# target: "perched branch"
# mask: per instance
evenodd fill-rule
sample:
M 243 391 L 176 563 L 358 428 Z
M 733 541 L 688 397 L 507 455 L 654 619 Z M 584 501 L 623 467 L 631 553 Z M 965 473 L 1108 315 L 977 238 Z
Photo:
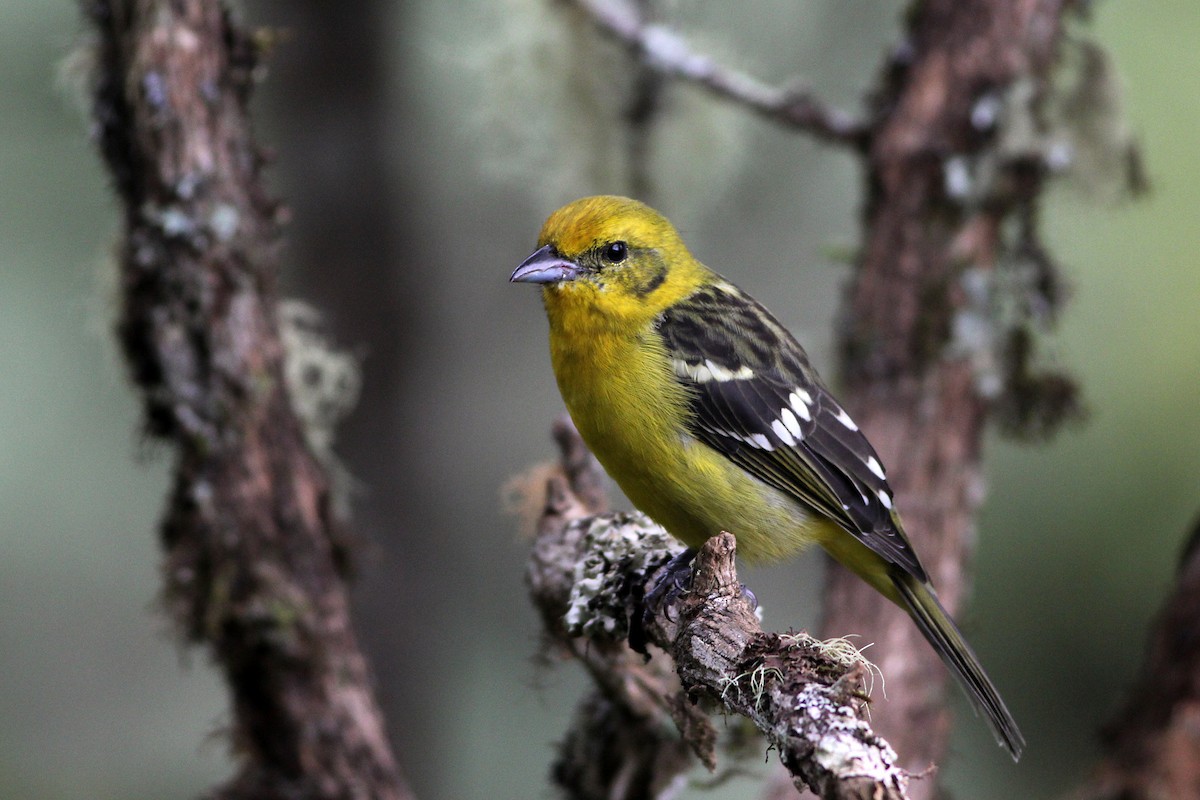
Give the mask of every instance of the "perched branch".
M 124 211 L 124 229 L 118 250 L 121 307 L 117 331 L 132 378 L 144 401 L 146 434 L 172 444 L 176 453 L 174 483 L 161 526 L 166 604 L 187 641 L 206 644 L 232 692 L 231 746 L 240 768 L 216 798 L 410 798 L 398 772 L 364 658 L 352 629 L 344 570 L 348 554 L 333 509 L 329 475 L 310 449 L 286 388 L 277 307 L 278 206 L 263 186 L 260 155 L 246 112 L 258 55 L 251 41 L 216 0 L 84 0 L 82 7 L 95 32 L 95 67 L 91 80 L 95 134 Z
M 865 149 L 868 130 L 866 124 L 843 111 L 827 108 L 805 89 L 773 87 L 754 77 L 717 63 L 712 57 L 699 53 L 678 33 L 664 25 L 645 21 L 638 8 L 627 0 L 569 0 L 583 12 L 606 34 L 614 38 L 636 53 L 645 65 L 665 76 L 684 80 L 702 87 L 718 97 L 735 102 L 771 120 L 807 132 L 825 141 Z
M 711 706 L 747 718 L 766 736 L 799 787 L 807 786 L 824 798 L 906 798 L 907 774 L 896 766 L 895 752 L 863 721 L 865 666 L 855 652 L 850 658 L 805 635 L 781 635 L 763 632 L 735 575 L 735 538 L 727 533 L 713 538 L 700 550 L 692 566 L 692 586 L 688 592 L 670 592 L 642 625 L 654 656 L 646 661 L 628 646 L 630 620 L 640 620 L 645 590 L 655 585 L 663 566 L 683 548 L 639 513 L 594 516 L 574 489 L 594 485 L 594 473 L 576 467 L 553 476 L 548 482 L 545 507 L 527 576 L 534 601 L 543 616 L 549 641 L 562 652 L 581 661 L 597 683 L 598 693 L 588 701 L 554 773 L 571 798 L 657 796 L 656 788 L 669 786 L 687 768 L 686 747 L 712 770 L 716 764 L 716 731 L 701 709 Z M 567 464 L 580 464 L 581 442 L 562 425 L 556 432 Z M 629 792 L 630 775 L 638 776 L 639 792 Z M 597 752 L 604 755 L 604 769 L 596 767 Z M 622 749 L 621 743 L 639 741 L 639 747 Z M 683 738 L 669 732 L 672 720 Z

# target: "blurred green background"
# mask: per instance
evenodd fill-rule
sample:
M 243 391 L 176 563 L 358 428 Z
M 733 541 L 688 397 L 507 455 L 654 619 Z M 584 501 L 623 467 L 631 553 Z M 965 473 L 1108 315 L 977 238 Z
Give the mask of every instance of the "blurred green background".
M 536 626 L 521 582 L 526 551 L 501 508 L 500 486 L 527 465 L 552 455 L 547 423 L 560 409 L 545 350 L 545 325 L 535 294 L 504 281 L 530 249 L 545 213 L 570 196 L 621 188 L 587 161 L 615 146 L 558 119 L 562 98 L 522 77 L 521 49 L 544 47 L 521 2 L 371 5 L 370 31 L 381 38 L 370 114 L 355 112 L 356 93 L 331 106 L 307 102 L 291 71 L 326 28 L 313 31 L 286 0 L 246 4 L 246 17 L 285 30 L 258 106 L 262 136 L 279 153 L 272 177 L 294 210 L 288 289 L 326 311 L 336 340 L 363 355 L 364 406 L 345 426 L 343 457 L 361 483 L 358 530 L 367 540 L 357 592 L 360 634 L 370 651 L 402 761 L 422 799 L 547 797 L 546 768 L 583 684 L 575 668 L 535 666 Z M 220 732 L 229 720 L 223 692 L 203 653 L 180 648 L 158 607 L 156 526 L 171 458 L 138 436 L 138 407 L 108 334 L 112 316 L 110 251 L 118 216 L 61 63 L 80 42 L 81 26 L 73 3 L 0 0 L 0 427 L 0 798 L 193 798 L 230 772 Z M 1095 727 L 1119 702 L 1142 655 L 1146 626 L 1169 586 L 1181 538 L 1200 507 L 1200 157 L 1200 5 L 1183 1 L 1148 3 L 1096 3 L 1093 24 L 1075 29 L 1104 45 L 1121 73 L 1130 124 L 1142 143 L 1153 192 L 1134 204 L 1062 184 L 1049 193 L 1043 228 L 1076 289 L 1050 353 L 1082 380 L 1092 412 L 1088 422 L 1039 447 L 990 440 L 974 602 L 963 616 L 971 638 L 1025 730 L 1030 746 L 1019 767 L 1009 763 L 963 707 L 946 775 L 961 798 L 1051 797 L 1075 784 L 1095 757 Z M 855 243 L 859 178 L 849 157 L 681 92 L 658 148 L 659 206 L 680 221 L 696 254 L 768 302 L 831 376 L 831 324 L 846 270 L 828 254 Z M 775 81 L 800 74 L 833 103 L 853 109 L 895 36 L 900 4 L 831 2 L 759 2 L 728 20 L 724 3 L 673 3 L 667 7 L 724 58 Z M 752 575 L 772 627 L 814 624 L 817 583 L 813 558 Z M 332 240 L 326 229 L 361 198 L 322 192 L 353 161 L 356 130 L 372 147 L 373 177 L 390 204 L 371 203 L 387 234 L 358 217 L 363 233 Z M 388 267 L 367 284 L 355 268 L 374 259 Z M 554 138 L 564 130 L 589 149 L 577 153 Z M 755 796 L 745 783 L 727 796 Z

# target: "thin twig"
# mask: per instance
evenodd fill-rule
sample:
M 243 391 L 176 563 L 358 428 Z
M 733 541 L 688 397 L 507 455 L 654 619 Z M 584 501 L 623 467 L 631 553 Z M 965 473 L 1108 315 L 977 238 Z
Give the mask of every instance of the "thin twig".
M 625 0 L 567 0 L 587 16 L 605 33 L 627 46 L 649 67 L 666 76 L 691 82 L 722 98 L 742 105 L 773 121 L 807 132 L 827 142 L 865 149 L 869 130 L 868 125 L 847 112 L 826 107 L 807 90 L 772 86 L 750 75 L 717 63 L 712 57 L 698 52 L 682 35 L 665 25 L 645 21 L 636 7 Z

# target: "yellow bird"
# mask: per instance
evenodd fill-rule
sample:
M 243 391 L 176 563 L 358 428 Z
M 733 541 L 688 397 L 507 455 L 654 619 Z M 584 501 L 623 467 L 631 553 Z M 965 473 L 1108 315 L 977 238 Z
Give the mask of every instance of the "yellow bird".
M 599 196 L 581 199 L 556 210 L 543 225 L 536 251 L 513 272 L 510 281 L 540 284 L 549 324 L 552 364 L 563 399 L 584 441 L 632 502 L 692 549 L 725 529 L 736 534 L 739 554 L 750 562 L 775 561 L 817 543 L 883 595 L 907 611 L 1014 759 L 1018 759 L 1025 742 L 1006 706 L 959 630 L 941 605 L 895 511 L 885 469 L 862 432 L 817 376 L 801 346 L 762 305 L 693 257 L 670 222 L 652 208 L 625 197 Z

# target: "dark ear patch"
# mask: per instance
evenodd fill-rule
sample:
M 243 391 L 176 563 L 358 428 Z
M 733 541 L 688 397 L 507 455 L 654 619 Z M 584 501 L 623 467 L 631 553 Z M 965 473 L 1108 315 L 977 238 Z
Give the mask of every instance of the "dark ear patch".
M 650 267 L 643 279 L 634 284 L 632 288 L 637 297 L 644 297 L 657 289 L 664 283 L 667 273 L 667 269 L 661 258 L 657 253 L 647 252 L 645 256 L 646 261 Z

